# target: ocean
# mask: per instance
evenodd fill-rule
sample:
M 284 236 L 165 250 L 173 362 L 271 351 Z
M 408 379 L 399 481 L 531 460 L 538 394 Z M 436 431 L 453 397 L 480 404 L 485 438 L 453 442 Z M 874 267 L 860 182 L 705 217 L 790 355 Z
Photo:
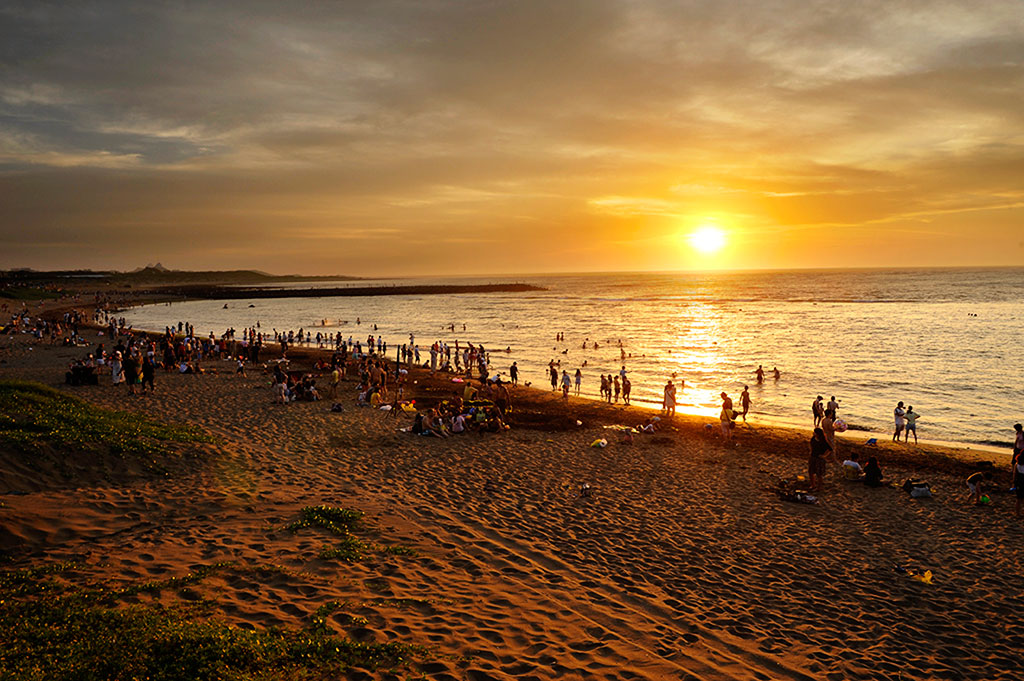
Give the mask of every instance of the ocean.
M 425 362 L 432 341 L 483 344 L 491 353 L 491 371 L 506 374 L 513 360 L 520 366 L 520 380 L 549 388 L 546 368 L 551 359 L 571 374 L 582 368 L 584 395 L 598 398 L 599 374 L 617 373 L 624 364 L 633 385 L 633 402 L 658 407 L 665 382 L 674 375 L 686 385 L 678 395 L 680 411 L 717 418 L 722 390 L 737 401 L 744 384 L 749 386 L 753 409 L 748 419 L 811 427 L 811 404 L 816 395 L 840 400 L 839 416 L 855 431 L 892 433 L 892 410 L 900 400 L 919 413 L 918 434 L 922 439 L 991 445 L 1012 441 L 1012 424 L 1024 420 L 1024 268 L 963 269 L 957 268 L 700 273 L 617 273 L 316 282 L 321 287 L 403 284 L 480 283 L 530 283 L 546 289 L 538 292 L 411 296 L 296 298 L 188 302 L 138 307 L 122 313 L 135 328 L 158 331 L 186 320 L 204 335 L 259 325 L 262 332 L 304 330 L 337 333 L 364 341 L 370 333 L 389 342 L 389 355 L 413 333 Z M 765 383 L 757 385 L 754 372 L 760 364 L 766 372 Z M 308 289 L 309 281 L 283 286 Z M 778 381 L 771 377 L 775 366 L 782 374 Z

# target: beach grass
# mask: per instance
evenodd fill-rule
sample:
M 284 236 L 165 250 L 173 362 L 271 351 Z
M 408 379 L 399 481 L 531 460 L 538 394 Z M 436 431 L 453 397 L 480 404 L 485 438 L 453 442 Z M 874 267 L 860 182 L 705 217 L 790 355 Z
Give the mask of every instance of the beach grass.
M 107 410 L 39 383 L 11 380 L 0 381 L 0 444 L 26 451 L 35 451 L 42 447 L 52 447 L 91 450 L 103 448 L 118 456 L 148 457 L 166 452 L 164 443 L 173 442 L 191 443 L 212 442 L 211 438 L 195 427 L 167 425 L 133 413 Z
M 195 606 L 119 605 L 111 596 L 150 590 L 129 588 L 113 591 L 73 586 L 54 577 L 73 566 L 61 565 L 0 572 L 0 668 L 9 679 L 93 678 L 142 678 L 158 681 L 177 679 L 257 679 L 332 678 L 352 667 L 371 669 L 404 665 L 418 648 L 400 643 L 360 643 L 332 635 L 325 625 L 305 630 L 246 630 L 218 622 L 195 619 Z M 164 587 L 184 588 L 225 567 L 219 564 Z M 328 606 L 315 613 L 322 620 L 336 608 Z
M 364 514 L 355 510 L 320 505 L 304 507 L 300 514 L 300 519 L 288 525 L 286 529 L 293 532 L 303 528 L 316 527 L 324 528 L 336 535 L 342 536 L 349 535 L 353 530 L 357 529 Z
M 59 294 L 45 289 L 33 287 L 8 287 L 6 288 L 0 288 L 0 298 L 11 300 L 34 301 L 56 299 Z
M 286 527 L 291 533 L 306 528 L 322 528 L 339 537 L 335 544 L 322 546 L 318 555 L 319 559 L 328 560 L 338 559 L 347 562 L 359 562 L 369 553 L 378 553 L 382 555 L 403 556 L 415 556 L 419 553 L 413 548 L 400 545 L 382 545 L 362 540 L 353 534 L 354 530 L 363 529 L 363 512 L 350 509 L 322 505 L 304 507 L 300 513 L 300 518 Z

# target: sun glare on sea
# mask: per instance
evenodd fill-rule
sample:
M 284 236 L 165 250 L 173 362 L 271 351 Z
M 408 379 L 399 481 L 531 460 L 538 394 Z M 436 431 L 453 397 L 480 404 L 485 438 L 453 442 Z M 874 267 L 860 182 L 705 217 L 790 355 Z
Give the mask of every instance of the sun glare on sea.
M 688 238 L 692 247 L 698 251 L 705 254 L 712 254 L 722 249 L 726 243 L 726 236 L 724 231 L 717 227 L 710 225 L 704 225 L 689 234 Z

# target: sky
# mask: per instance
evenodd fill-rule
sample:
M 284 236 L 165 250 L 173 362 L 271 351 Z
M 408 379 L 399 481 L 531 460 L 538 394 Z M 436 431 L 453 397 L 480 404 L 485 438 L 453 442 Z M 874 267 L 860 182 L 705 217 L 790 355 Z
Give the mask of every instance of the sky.
M 173 269 L 257 269 L 277 273 L 377 276 L 599 271 L 906 266 L 1017 265 L 1024 263 L 1024 1 L 629 1 L 588 0 L 301 2 L 6 2 L 0 4 L 0 267 L 129 269 L 156 262 Z M 725 247 L 710 254 L 694 248 L 687 235 L 708 226 L 725 234 Z

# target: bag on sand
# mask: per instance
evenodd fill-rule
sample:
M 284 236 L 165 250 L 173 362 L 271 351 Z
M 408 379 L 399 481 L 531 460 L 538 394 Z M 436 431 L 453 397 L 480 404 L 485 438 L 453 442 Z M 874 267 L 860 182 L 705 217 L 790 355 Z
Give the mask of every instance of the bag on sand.
M 905 492 L 909 493 L 912 498 L 923 498 L 932 497 L 932 493 L 928 482 L 914 479 L 908 479 L 903 483 L 902 488 Z

